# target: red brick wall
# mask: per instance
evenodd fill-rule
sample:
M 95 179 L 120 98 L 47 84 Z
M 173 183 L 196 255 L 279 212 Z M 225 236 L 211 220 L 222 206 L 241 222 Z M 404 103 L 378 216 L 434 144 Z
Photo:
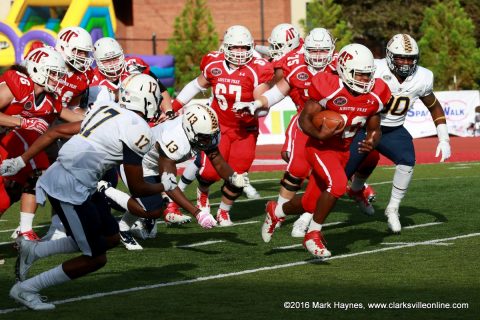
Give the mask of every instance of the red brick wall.
M 181 14 L 186 0 L 133 0 L 133 26 L 125 26 L 122 22 L 117 20 L 117 38 L 127 38 L 150 39 L 154 32 L 158 39 L 167 39 L 172 36 L 175 17 Z M 206 0 L 212 14 L 217 33 L 221 39 L 224 31 L 231 25 L 240 24 L 249 28 L 257 44 L 261 44 L 261 21 L 260 6 L 261 0 Z M 264 0 L 264 40 L 268 38 L 273 27 L 280 23 L 290 22 L 290 0 Z M 152 54 L 152 41 L 141 41 L 119 40 L 126 53 L 137 54 Z M 168 42 L 158 40 L 157 45 L 157 54 L 164 54 Z

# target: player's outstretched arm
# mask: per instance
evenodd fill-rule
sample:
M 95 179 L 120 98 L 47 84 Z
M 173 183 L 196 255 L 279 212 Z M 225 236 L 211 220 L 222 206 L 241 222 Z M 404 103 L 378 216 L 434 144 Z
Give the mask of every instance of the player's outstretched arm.
M 60 138 L 70 138 L 81 130 L 80 129 L 81 121 L 76 122 L 61 124 L 50 128 L 42 135 L 37 139 L 34 142 L 22 155 L 12 159 L 7 159 L 3 161 L 0 167 L 0 174 L 4 176 L 12 176 L 19 172 L 26 164 L 30 160 L 53 143 Z
M 359 142 L 359 146 L 358 148 L 359 152 L 363 152 L 367 153 L 372 151 L 376 147 L 380 141 L 381 136 L 380 119 L 381 119 L 379 114 L 375 114 L 375 115 L 368 118 L 366 125 L 366 130 L 367 134 L 364 140 Z

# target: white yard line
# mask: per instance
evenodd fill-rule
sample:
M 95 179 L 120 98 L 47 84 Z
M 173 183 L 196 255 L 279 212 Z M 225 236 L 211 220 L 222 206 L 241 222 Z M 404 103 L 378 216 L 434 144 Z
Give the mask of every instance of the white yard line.
M 265 271 L 289 268 L 308 264 L 317 261 L 322 261 L 318 259 L 310 259 L 291 263 L 269 266 L 259 268 L 243 270 L 243 271 L 212 275 L 193 279 L 161 283 L 145 286 L 131 288 L 106 292 L 102 292 L 61 300 L 57 300 L 49 303 L 57 305 L 73 302 L 88 300 L 127 293 L 135 292 L 143 290 L 160 288 L 165 287 L 183 285 L 207 281 L 245 275 Z M 327 261 L 347 258 L 395 250 L 433 243 L 439 243 L 461 239 L 480 236 L 480 233 L 470 233 L 472 234 L 461 235 L 453 237 L 439 239 L 435 239 L 421 242 L 415 242 L 402 245 L 364 251 L 348 254 L 339 255 L 324 259 L 323 261 Z M 4 314 L 24 310 L 26 310 L 25 306 L 20 308 L 0 309 L 0 314 Z
M 382 242 L 381 245 L 395 245 L 393 246 L 400 245 L 406 245 L 411 244 L 416 242 Z M 446 243 L 441 242 L 437 243 L 417 243 L 420 245 L 430 245 L 447 246 L 454 244 L 452 243 Z
M 428 223 L 416 225 L 408 226 L 402 228 L 406 229 L 411 229 L 425 227 L 441 224 L 443 224 L 443 222 L 431 222 L 433 223 Z
M 208 245 L 212 244 L 225 242 L 225 240 L 217 240 L 215 241 L 207 241 L 196 243 L 185 245 L 181 245 L 175 247 L 179 248 L 188 248 L 201 246 Z

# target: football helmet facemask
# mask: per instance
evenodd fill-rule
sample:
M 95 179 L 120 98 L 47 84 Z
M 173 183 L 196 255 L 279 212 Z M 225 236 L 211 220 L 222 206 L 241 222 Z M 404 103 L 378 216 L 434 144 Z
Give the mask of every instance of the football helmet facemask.
M 246 27 L 239 25 L 235 25 L 228 28 L 225 32 L 223 41 L 222 50 L 225 56 L 225 60 L 229 62 L 234 65 L 238 66 L 247 64 L 253 57 L 254 43 L 253 38 L 250 32 Z M 239 51 L 234 47 L 245 47 L 246 50 Z
M 287 23 L 283 23 L 278 25 L 273 29 L 269 38 L 268 39 L 269 47 L 268 51 L 271 58 L 277 60 L 281 58 L 291 51 L 296 48 L 300 45 L 300 35 L 296 28 L 292 25 Z
M 95 60 L 100 72 L 107 77 L 117 79 L 124 72 L 125 68 L 125 59 L 122 47 L 120 45 L 115 39 L 109 37 L 105 37 L 100 39 L 95 42 L 94 47 L 94 56 Z
M 370 92 L 373 87 L 375 82 L 374 78 L 375 68 L 373 53 L 366 47 L 360 44 L 349 44 L 343 48 L 339 53 L 337 67 L 337 71 L 341 79 L 345 85 L 355 92 L 362 94 Z M 362 81 L 355 78 L 359 75 L 368 76 L 369 81 Z
M 191 145 L 195 149 L 205 151 L 218 146 L 220 138 L 220 131 L 218 118 L 214 110 L 209 107 L 199 104 L 192 104 L 184 108 L 184 111 L 182 123 L 183 128 Z
M 326 66 L 332 61 L 335 48 L 335 41 L 332 37 L 329 31 L 323 28 L 316 28 L 312 29 L 306 38 L 303 46 L 304 48 L 304 55 L 306 63 L 310 66 L 316 69 L 322 69 Z
M 389 69 L 395 74 L 405 79 L 411 75 L 416 71 L 419 58 L 419 51 L 418 46 L 416 42 L 410 35 L 406 34 L 397 34 L 391 38 L 387 45 L 386 50 L 386 59 Z M 406 58 L 412 61 L 405 64 L 394 61 L 399 58 Z
M 159 108 L 162 98 L 159 86 L 156 80 L 151 76 L 144 74 L 133 74 L 123 80 L 120 87 L 119 104 L 127 109 L 139 112 L 143 114 L 145 118 L 149 120 L 158 118 L 160 113 Z
M 27 69 L 28 74 L 32 81 L 41 86 L 48 92 L 55 93 L 59 85 L 62 85 L 68 70 L 62 55 L 53 48 L 54 47 L 46 46 L 32 50 L 25 59 L 25 66 Z
M 84 29 L 80 27 L 68 27 L 61 30 L 58 34 L 55 46 L 55 49 L 61 53 L 68 64 L 75 69 L 83 73 L 90 67 L 93 61 L 91 54 L 94 52 L 91 35 Z

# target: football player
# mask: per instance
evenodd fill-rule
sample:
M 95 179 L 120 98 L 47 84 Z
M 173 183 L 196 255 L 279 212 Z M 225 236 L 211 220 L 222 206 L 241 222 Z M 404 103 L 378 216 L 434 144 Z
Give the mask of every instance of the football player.
M 313 77 L 311 85 L 308 90 L 309 98 L 300 114 L 298 122 L 303 132 L 309 136 L 306 146 L 305 154 L 312 170 L 305 194 L 301 196 L 297 195 L 291 200 L 279 206 L 275 201 L 269 201 L 266 208 L 267 214 L 261 230 L 263 241 L 269 242 L 278 222 L 288 214 L 300 214 L 304 212 L 314 212 L 313 218 L 309 225 L 303 241 L 304 247 L 316 257 L 329 257 L 331 254 L 322 241 L 321 229 L 322 225 L 338 199 L 345 193 L 347 185 L 347 177 L 344 169 L 349 157 L 349 147 L 359 127 L 367 126 L 367 134 L 365 139 L 361 140 L 357 146 L 361 152 L 371 151 L 380 139 L 380 112 L 389 100 L 391 95 L 390 91 L 383 80 L 374 78 L 375 67 L 373 55 L 369 49 L 359 44 L 351 44 L 344 47 L 339 53 L 337 64 L 337 75 L 325 72 L 319 73 Z M 312 120 L 315 115 L 325 109 L 332 110 L 341 114 L 345 122 L 345 126 L 330 128 L 324 125 L 320 129 L 314 126 Z
M 254 54 L 261 51 L 262 55 L 266 55 L 272 63 L 274 67 L 275 77 L 275 82 L 279 81 L 283 76 L 282 69 L 282 65 L 284 61 L 282 58 L 290 52 L 293 51 L 299 51 L 302 47 L 303 40 L 297 30 L 293 25 L 287 23 L 283 23 L 276 26 L 272 31 L 268 40 L 269 44 L 269 47 L 255 46 Z M 179 183 L 180 190 L 184 191 L 188 185 L 192 183 L 196 176 L 201 164 L 200 158 L 197 158 L 186 166 Z M 248 199 L 259 199 L 260 195 L 256 189 L 249 183 L 242 189 Z M 171 206 L 175 211 L 175 203 L 171 202 Z M 223 51 L 223 46 L 219 49 Z
M 146 182 L 154 183 L 159 181 L 164 172 L 176 175 L 177 170 L 175 165 L 189 159 L 197 153 L 203 151 L 211 162 L 219 176 L 237 188 L 242 188 L 248 181 L 247 174 L 238 174 L 227 164 L 219 151 L 218 146 L 220 139 L 220 129 L 216 113 L 209 107 L 198 104 L 193 104 L 184 108 L 183 114 L 172 120 L 166 121 L 152 128 L 155 145 L 146 155 L 143 160 L 143 169 Z M 174 190 L 167 192 L 168 196 L 176 203 L 195 217 L 202 227 L 208 229 L 218 225 L 215 219 L 208 211 L 195 207 L 177 186 Z M 143 197 L 139 199 L 146 211 L 154 210 L 162 208 L 164 204 L 163 197 L 158 195 Z M 140 221 L 141 229 L 145 233 L 141 238 L 151 237 L 152 227 L 156 226 L 155 221 L 149 221 Z M 141 245 L 133 245 L 133 243 L 124 243 L 128 250 L 142 249 Z M 112 188 L 104 190 L 107 197 Z
M 165 86 L 155 76 L 150 70 L 150 66 L 143 60 L 137 57 L 125 57 L 123 50 L 119 43 L 115 39 L 108 37 L 104 37 L 96 41 L 94 45 L 94 58 L 97 65 L 93 72 L 94 73 L 93 80 L 90 86 L 89 105 L 98 99 L 107 99 L 118 100 L 118 91 L 121 81 L 132 74 L 141 73 L 148 74 L 157 80 L 163 99 L 161 103 L 162 110 L 168 117 L 173 118 L 174 116 L 171 105 L 171 98 Z M 102 88 L 106 88 L 106 91 L 102 91 Z M 102 96 L 98 97 L 99 93 Z
M 201 64 L 201 74 L 183 88 L 173 103 L 174 110 L 178 110 L 200 92 L 205 91 L 208 87 L 212 87 L 213 95 L 212 107 L 218 115 L 222 137 L 219 147 L 220 152 L 230 166 L 238 173 L 247 173 L 254 159 L 258 130 L 258 119 L 250 114 L 235 112 L 233 104 L 240 101 L 246 102 L 254 100 L 269 88 L 273 75 L 273 67 L 267 60 L 252 57 L 254 42 L 249 30 L 245 26 L 235 25 L 227 29 L 224 36 L 222 52 L 212 52 L 203 57 Z M 210 160 L 202 152 L 201 163 L 202 167 L 197 176 L 199 187 L 197 191 L 197 207 L 208 211 L 210 207 L 208 198 L 209 186 L 220 179 Z M 232 225 L 229 213 L 234 201 L 242 194 L 242 188 L 237 188 L 226 180 L 222 188 L 222 198 L 216 218 L 220 226 L 228 226 Z
M 148 75 L 137 74 L 124 79 L 120 92 L 120 104 L 109 101 L 104 101 L 93 107 L 82 122 L 63 124 L 52 128 L 35 142 L 25 154 L 10 161 L 9 167 L 16 170 L 18 163 L 24 162 L 60 136 L 73 137 L 62 146 L 56 162 L 39 178 L 36 189 L 37 203 L 44 204 L 47 197 L 67 230 L 68 237 L 55 240 L 37 242 L 29 241 L 22 237 L 17 238 L 19 249 L 17 276 L 19 280 L 10 290 L 10 296 L 15 300 L 33 310 L 47 310 L 56 308 L 53 304 L 42 301 L 39 291 L 45 288 L 63 283 L 86 275 L 103 267 L 107 262 L 106 251 L 119 244 L 119 233 L 118 224 L 112 215 L 104 197 L 96 192 L 98 182 L 105 172 L 114 166 L 123 163 L 130 190 L 135 197 L 157 194 L 165 190 L 171 190 L 176 184 L 175 177 L 166 173 L 162 176 L 161 183 L 150 184 L 143 180 L 142 159 L 152 146 L 153 137 L 147 121 L 159 112 L 160 93 L 156 80 Z M 37 259 L 59 253 L 71 253 L 81 251 L 82 255 L 68 260 L 53 268 L 26 280 L 30 266 Z M 123 205 L 129 208 L 139 204 L 133 199 L 128 198 Z M 115 200 L 122 202 L 122 198 Z
M 415 160 L 415 153 L 412 138 L 403 125 L 409 108 L 413 106 L 416 100 L 420 99 L 429 111 L 436 126 L 439 141 L 436 151 L 436 157 L 441 156 L 440 162 L 447 160 L 451 155 L 451 150 L 449 142 L 449 136 L 444 112 L 440 103 L 433 92 L 433 73 L 429 70 L 418 65 L 419 51 L 416 41 L 409 34 L 397 34 L 391 38 L 387 45 L 385 59 L 375 60 L 376 68 L 375 77 L 383 79 L 389 87 L 392 93 L 392 99 L 381 114 L 382 139 L 375 149 L 396 164 L 390 200 L 385 210 L 389 229 L 394 233 L 398 233 L 402 230 L 399 218 L 399 206 L 406 193 L 412 177 Z M 352 176 L 367 155 L 352 148 L 350 159 L 347 166 L 347 175 Z M 351 190 L 359 195 L 360 201 L 363 194 L 364 183 L 375 167 L 371 167 L 368 173 L 355 174 L 352 181 Z M 365 133 L 362 129 L 354 140 L 353 145 L 365 138 Z
M 50 46 L 33 49 L 27 56 L 25 62 L 25 67 L 15 66 L 0 77 L 0 127 L 2 131 L 0 135 L 0 145 L 3 150 L 2 158 L 15 157 L 23 153 L 47 128 L 58 117 L 67 121 L 77 121 L 83 119 L 83 115 L 79 115 L 68 109 L 64 110 L 54 95 L 66 75 L 67 69 L 64 61 L 61 55 Z M 35 182 L 42 170 L 46 169 L 50 163 L 46 154 L 42 152 L 33 159 L 23 170 L 13 177 L 0 179 L 9 181 L 5 183 L 0 183 L 3 187 L 16 185 L 22 187 L 20 211 L 20 225 L 11 237 L 16 238 L 19 233 L 30 240 L 39 240 L 32 228 L 32 223 L 37 206 L 35 199 Z M 19 199 L 14 194 L 8 196 L 9 201 L 4 201 L 0 212 L 4 212 L 14 202 Z
M 282 69 L 284 77 L 271 89 L 254 102 L 246 105 L 250 112 L 255 112 L 257 108 L 270 107 L 276 104 L 289 94 L 296 106 L 298 112 L 291 120 L 286 132 L 286 138 L 281 153 L 282 158 L 288 163 L 286 171 L 282 179 L 277 204 L 281 205 L 293 198 L 297 191 L 301 189 L 304 180 L 310 175 L 311 169 L 305 156 L 305 146 L 308 136 L 298 128 L 298 118 L 308 97 L 308 89 L 312 82 L 312 78 L 320 72 L 336 73 L 335 45 L 335 41 L 328 30 L 321 28 L 316 28 L 311 30 L 305 39 L 302 51 L 293 51 L 287 54 L 283 60 Z M 292 237 L 303 237 L 312 217 L 312 213 L 305 213 L 295 222 L 292 231 Z M 242 109 L 242 103 L 237 103 L 235 107 Z

